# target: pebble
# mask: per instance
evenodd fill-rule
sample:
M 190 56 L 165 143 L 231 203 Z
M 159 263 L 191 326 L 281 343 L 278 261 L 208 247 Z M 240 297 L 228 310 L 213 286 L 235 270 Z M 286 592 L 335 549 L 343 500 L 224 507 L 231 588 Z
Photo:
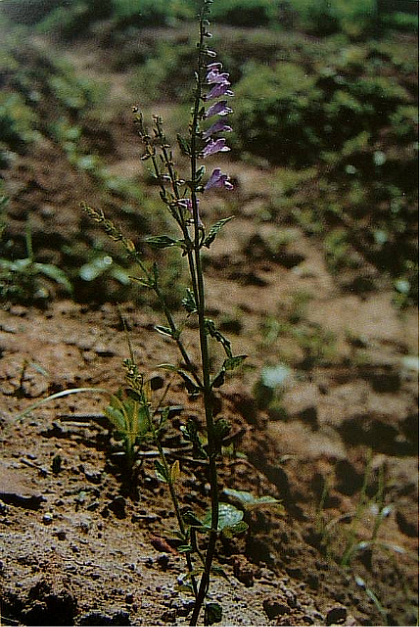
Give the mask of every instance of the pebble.
M 263 607 L 266 613 L 267 617 L 271 620 L 278 616 L 281 616 L 286 614 L 290 614 L 290 607 L 286 604 L 275 600 L 271 599 L 265 599 L 263 603 Z
M 41 503 L 45 499 L 43 495 L 29 484 L 17 469 L 12 469 L 0 463 L 0 499 L 6 503 L 30 509 L 38 509 Z
M 330 625 L 343 624 L 347 617 L 347 611 L 345 607 L 337 606 L 332 608 L 327 612 L 326 619 L 326 625 Z

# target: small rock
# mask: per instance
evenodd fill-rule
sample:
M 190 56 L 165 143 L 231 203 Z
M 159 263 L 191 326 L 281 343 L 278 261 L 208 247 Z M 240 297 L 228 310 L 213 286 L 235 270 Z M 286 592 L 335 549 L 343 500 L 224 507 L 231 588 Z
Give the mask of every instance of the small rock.
M 106 614 L 100 611 L 91 611 L 79 617 L 78 622 L 79 625 L 83 625 L 91 627 L 96 626 L 121 625 L 119 626 L 131 625 L 129 612 L 122 610 L 117 610 Z
M 57 530 L 54 534 L 58 539 L 62 541 L 66 539 L 67 535 L 65 530 L 59 529 L 61 530 Z
M 126 501 L 124 497 L 120 495 L 118 496 L 117 496 L 110 502 L 108 506 L 110 510 L 114 513 L 117 518 L 122 519 L 126 517 L 125 507 L 126 505 Z
M 161 616 L 161 620 L 166 623 L 176 623 L 177 613 L 176 609 L 169 609 L 164 612 Z
M 326 625 L 339 625 L 344 623 L 347 617 L 347 611 L 345 607 L 340 606 L 336 606 L 328 611 L 326 618 Z
M 5 503 L 30 509 L 38 509 L 41 503 L 45 498 L 27 482 L 17 469 L 13 469 L 0 464 L 0 497 Z
M 260 573 L 260 569 L 256 566 L 248 561 L 248 559 L 243 555 L 234 555 L 232 559 L 233 569 L 234 576 L 242 583 L 247 587 L 253 586 L 254 582 L 254 578 Z
M 275 617 L 284 615 L 289 614 L 291 610 L 287 604 L 271 599 L 266 599 L 263 603 L 263 607 L 267 615 L 270 620 L 275 618 Z
M 52 512 L 46 512 L 43 517 L 42 520 L 42 522 L 46 525 L 48 525 L 52 523 L 54 516 Z
M 116 354 L 114 350 L 110 349 L 109 345 L 103 344 L 97 344 L 94 348 L 95 351 L 98 356 L 103 357 L 112 357 Z
M 158 390 L 163 388 L 165 383 L 165 378 L 161 375 L 159 374 L 155 374 L 151 376 L 150 381 L 151 389 L 154 391 Z
M 102 478 L 102 473 L 98 470 L 94 468 L 87 466 L 83 463 L 80 467 L 80 469 L 84 474 L 87 480 L 91 482 L 91 483 L 98 484 L 101 482 Z

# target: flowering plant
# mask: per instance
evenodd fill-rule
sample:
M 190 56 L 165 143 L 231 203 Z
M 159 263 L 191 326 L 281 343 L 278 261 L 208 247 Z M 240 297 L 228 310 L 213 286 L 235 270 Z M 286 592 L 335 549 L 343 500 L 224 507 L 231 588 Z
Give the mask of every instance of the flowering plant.
M 178 148 L 189 161 L 188 176 L 180 176 L 177 172 L 171 147 L 164 133 L 162 119 L 154 115 L 152 133 L 147 130 L 141 109 L 134 107 L 135 120 L 144 149 L 142 160 L 150 162 L 160 190 L 160 197 L 178 226 L 180 234 L 178 239 L 165 234 L 147 238 L 146 242 L 154 249 L 178 247 L 186 259 L 190 280 L 183 303 L 188 317 L 197 315 L 201 362 L 200 366 L 195 365 L 184 343 L 182 334 L 183 326 L 178 326 L 167 304 L 159 282 L 159 270 L 156 263 L 150 270 L 132 240 L 126 238 L 102 212 L 85 205 L 86 212 L 103 227 L 112 239 L 120 241 L 142 272 L 135 280 L 140 284 L 153 290 L 157 296 L 167 320 L 168 326 L 156 326 L 158 331 L 170 337 L 178 347 L 182 360 L 182 367 L 169 364 L 161 366 L 179 374 L 189 394 L 202 395 L 205 420 L 206 448 L 201 445 L 197 426 L 191 419 L 181 428 L 184 438 L 191 442 L 194 454 L 199 458 L 205 458 L 211 490 L 211 503 L 207 515 L 201 520 L 192 511 L 182 514 L 175 489 L 178 467 L 178 461 L 170 467 L 159 440 L 162 425 L 154 425 L 155 412 L 149 409 L 151 403 L 147 388 L 133 356 L 125 362 L 127 382 L 148 423 L 160 453 L 160 460 L 157 464 L 157 476 L 168 484 L 178 523 L 180 544 L 179 550 L 185 553 L 189 579 L 195 602 L 190 625 L 196 625 L 208 591 L 218 535 L 241 533 L 248 527 L 242 520 L 243 512 L 226 503 L 219 503 L 217 460 L 221 453 L 222 444 L 231 429 L 227 420 L 214 418 L 214 389 L 223 385 L 226 372 L 236 369 L 246 359 L 245 355 L 233 355 L 230 341 L 218 330 L 214 322 L 206 316 L 206 294 L 202 260 L 203 247 L 209 248 L 223 227 L 232 217 L 225 217 L 208 228 L 202 221 L 199 209 L 200 197 L 213 188 L 229 190 L 234 188 L 229 176 L 216 166 L 208 177 L 205 168 L 200 162 L 230 150 L 223 135 L 231 131 L 228 120 L 232 110 L 228 104 L 233 95 L 228 73 L 223 71 L 221 63 L 214 61 L 216 53 L 207 47 L 206 41 L 211 35 L 207 18 L 212 0 L 200 0 L 198 53 L 192 111 L 187 135 L 177 135 Z M 224 352 L 224 358 L 217 372 L 211 372 L 209 354 L 209 339 L 219 342 Z M 211 623 L 221 619 L 221 607 L 215 603 L 206 603 L 205 621 Z

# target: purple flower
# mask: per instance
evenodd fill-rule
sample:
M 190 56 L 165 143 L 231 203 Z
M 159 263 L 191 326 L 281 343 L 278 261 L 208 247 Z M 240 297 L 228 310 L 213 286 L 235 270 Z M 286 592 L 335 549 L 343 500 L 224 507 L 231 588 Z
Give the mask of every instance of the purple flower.
M 222 173 L 220 168 L 216 168 L 213 172 L 204 188 L 206 190 L 213 188 L 225 188 L 229 190 L 233 190 L 233 185 L 230 183 L 228 175 Z
M 212 135 L 219 132 L 231 132 L 233 128 L 226 124 L 224 120 L 220 119 L 215 122 L 208 130 L 204 132 L 203 137 L 205 139 L 207 139 Z
M 229 114 L 233 112 L 231 108 L 227 106 L 227 101 L 220 101 L 210 106 L 205 115 L 206 118 L 212 117 L 213 115 L 217 115 L 224 116 Z
M 188 211 L 191 214 L 192 220 L 194 215 L 193 208 L 192 200 L 188 198 L 189 199 L 183 199 L 178 201 L 178 206 Z M 201 220 L 199 214 L 198 216 L 198 224 L 200 227 L 204 226 Z M 198 211 L 199 201 L 198 199 L 196 200 L 197 204 L 197 209 Z
M 230 151 L 229 147 L 225 145 L 226 140 L 224 138 L 220 138 L 216 140 L 209 140 L 204 149 L 203 150 L 202 155 L 204 158 L 208 156 L 212 155 L 218 152 L 225 152 Z
M 221 69 L 222 65 L 220 62 L 214 62 L 207 65 L 207 69 L 209 72 L 214 71 L 218 71 Z
M 217 70 L 213 70 L 209 72 L 208 73 L 206 77 L 206 82 L 209 84 L 217 84 L 221 83 L 224 84 L 228 84 L 229 82 L 229 74 L 227 73 L 221 73 Z
M 234 95 L 232 91 L 227 88 L 232 84 L 228 81 L 224 82 L 220 82 L 214 85 L 214 86 L 211 90 L 205 97 L 206 100 L 210 100 L 219 97 L 223 95 L 232 96 Z

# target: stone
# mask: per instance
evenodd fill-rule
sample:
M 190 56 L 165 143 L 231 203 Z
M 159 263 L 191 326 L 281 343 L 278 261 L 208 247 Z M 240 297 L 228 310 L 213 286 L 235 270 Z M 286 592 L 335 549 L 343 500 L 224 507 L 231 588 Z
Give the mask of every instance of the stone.
M 13 469 L 1 464 L 0 467 L 0 499 L 5 503 L 30 509 L 38 509 L 40 505 L 45 499 L 41 493 L 33 487 L 30 484 L 21 474 L 18 469 Z
M 267 617 L 271 620 L 278 616 L 282 616 L 291 612 L 290 608 L 287 604 L 271 599 L 265 599 L 263 603 L 263 608 L 266 613 Z
M 327 614 L 326 619 L 326 625 L 332 625 L 343 624 L 347 617 L 347 611 L 345 607 L 341 606 L 337 606 L 330 609 Z

